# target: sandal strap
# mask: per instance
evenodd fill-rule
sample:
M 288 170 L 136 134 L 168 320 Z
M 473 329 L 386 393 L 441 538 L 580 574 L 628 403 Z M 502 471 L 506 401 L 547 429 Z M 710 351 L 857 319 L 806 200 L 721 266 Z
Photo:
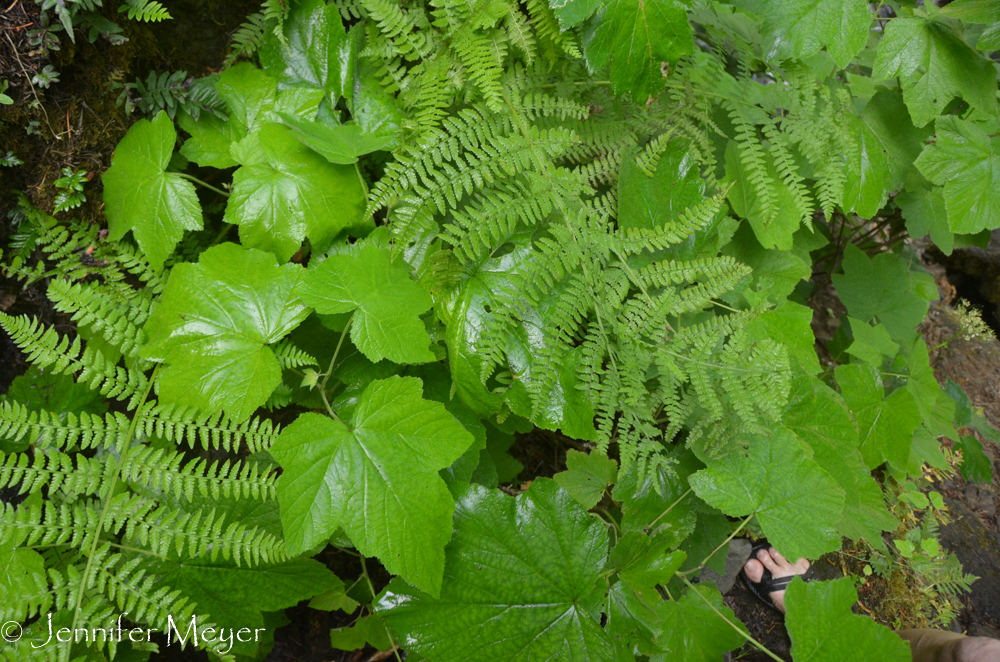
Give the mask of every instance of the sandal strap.
M 771 579 L 766 589 L 769 593 L 777 591 L 786 590 L 788 586 L 795 577 L 799 577 L 805 582 L 810 582 L 813 578 L 808 573 L 801 575 L 795 575 L 784 577 Z

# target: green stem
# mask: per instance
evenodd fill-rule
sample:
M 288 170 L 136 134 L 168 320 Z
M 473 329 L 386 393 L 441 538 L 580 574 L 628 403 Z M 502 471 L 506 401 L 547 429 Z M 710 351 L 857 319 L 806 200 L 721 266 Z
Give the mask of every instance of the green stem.
M 376 594 L 376 593 L 367 570 L 365 561 L 365 557 L 361 554 L 360 558 L 363 575 L 367 583 L 372 596 L 373 602 Z M 399 652 L 399 649 L 392 636 L 392 634 L 388 629 L 388 627 L 383 624 L 384 628 L 392 646 L 397 662 L 402 662 Z
M 745 631 L 737 626 L 725 616 L 703 595 L 685 578 L 681 576 L 681 581 L 685 584 L 704 602 L 709 606 L 714 613 L 745 639 L 771 658 L 779 662 L 784 662 L 782 659 L 758 642 Z
M 368 185 L 364 179 L 360 170 L 359 163 L 355 161 L 354 165 L 357 175 L 362 187 L 366 199 L 367 199 L 369 191 Z
M 690 488 L 685 492 L 663 512 L 648 525 L 644 528 L 647 533 L 652 530 L 652 528 L 676 506 L 683 501 L 693 490 Z
M 728 544 L 748 523 L 752 517 L 754 517 L 755 513 L 751 513 L 732 533 L 731 535 L 712 551 L 699 565 L 697 569 L 703 569 L 710 558 L 724 546 Z
M 191 175 L 184 173 L 173 173 L 181 177 L 189 180 L 221 195 L 225 197 L 230 197 L 230 193 L 215 187 Z
M 332 408 L 327 397 L 325 389 L 328 382 L 335 368 L 337 359 L 343 343 L 353 321 L 355 313 L 352 313 L 345 326 L 342 332 L 330 363 L 321 383 L 319 385 L 319 390 L 321 397 L 328 412 L 334 420 L 340 420 Z
M 602 508 L 596 508 L 593 510 L 603 518 L 616 532 L 618 537 L 621 537 L 622 533 L 621 529 L 608 512 Z
M 107 493 L 101 513 L 97 522 L 89 552 L 87 556 L 88 560 L 80 579 L 80 586 L 75 603 L 74 614 L 71 631 L 75 633 L 80 618 L 83 598 L 89 583 L 90 574 L 96 550 L 111 503 L 115 494 L 115 489 L 123 464 L 131 445 L 137 425 L 143 414 L 143 406 L 146 401 L 155 382 L 160 363 L 154 369 L 148 381 L 147 386 L 139 402 L 119 455 L 114 474 L 107 486 Z M 65 650 L 65 662 L 69 662 L 73 641 L 72 637 L 67 643 Z
M 320 386 L 320 391 L 324 390 L 335 367 L 337 359 L 346 335 L 353 321 L 354 314 L 353 312 L 343 329 L 334 353 Z
M 224 222 L 223 227 L 213 240 L 210 245 L 211 246 L 218 244 L 221 240 L 225 238 L 234 226 L 234 225 Z

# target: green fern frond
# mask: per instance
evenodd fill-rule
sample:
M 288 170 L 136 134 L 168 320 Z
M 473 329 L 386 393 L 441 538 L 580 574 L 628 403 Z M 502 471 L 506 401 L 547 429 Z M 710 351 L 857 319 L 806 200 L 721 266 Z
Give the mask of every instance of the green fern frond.
M 582 55 L 571 32 L 562 32 L 557 20 L 548 3 L 541 0 L 527 0 L 526 6 L 535 35 L 540 48 L 548 61 L 555 61 L 563 53 L 572 58 L 581 58 Z
M 286 406 L 291 403 L 294 393 L 293 389 L 281 382 L 271 394 L 262 406 L 269 411 L 273 411 L 282 407 Z
M 82 327 L 88 327 L 93 331 L 101 334 L 108 343 L 114 346 L 126 356 L 134 357 L 143 341 L 142 326 L 148 317 L 152 303 L 147 299 L 136 297 L 124 305 L 117 301 L 113 301 L 99 285 L 94 283 L 83 283 L 71 284 L 64 280 L 56 279 L 50 282 L 47 295 L 58 311 L 72 315 L 71 320 Z
M 212 462 L 202 459 L 194 459 L 185 463 L 183 454 L 149 447 L 134 447 L 121 462 L 121 476 L 123 480 L 175 495 L 191 501 L 198 495 L 215 499 L 240 500 L 244 499 L 275 500 L 277 478 L 266 471 L 262 472 L 255 463 L 234 461 Z
M 68 337 L 61 337 L 51 328 L 46 328 L 37 320 L 26 316 L 14 317 L 0 312 L 0 325 L 11 337 L 14 343 L 27 354 L 28 361 L 41 368 L 51 367 L 54 374 L 74 375 L 77 382 L 84 384 L 106 396 L 120 400 L 128 400 L 127 409 L 135 408 L 147 382 L 146 377 L 141 372 L 116 366 L 106 359 L 103 354 L 88 347 L 81 350 L 81 340 L 78 336 L 71 344 Z
M 223 66 L 228 69 L 242 57 L 250 56 L 262 47 L 273 27 L 273 23 L 260 11 L 249 15 L 234 33 L 231 40 L 229 52 L 226 56 Z
M 129 20 L 137 20 L 145 22 L 158 22 L 172 18 L 168 11 L 161 3 L 154 0 L 125 0 L 126 4 L 119 7 L 119 13 L 127 13 Z
M 759 212 L 766 222 L 775 215 L 776 207 L 771 195 L 772 181 L 767 172 L 767 160 L 763 147 L 757 134 L 756 125 L 768 122 L 761 109 L 739 102 L 727 100 L 723 102 L 736 129 L 736 138 L 740 159 L 747 173 L 749 184 L 753 187 L 759 203 Z
M 279 364 L 282 369 L 291 369 L 300 367 L 306 365 L 318 365 L 317 360 L 312 356 L 296 347 L 288 338 L 271 347 L 274 354 L 278 360 Z
M 196 511 L 191 513 L 160 507 L 144 496 L 121 493 L 102 504 L 90 501 L 56 504 L 50 501 L 33 503 L 28 507 L 15 508 L 7 503 L 0 515 L 0 527 L 8 537 L 23 537 L 27 546 L 69 545 L 78 548 L 89 547 L 100 530 L 120 535 L 156 555 L 164 556 L 173 553 L 180 555 L 205 556 L 216 561 L 220 556 L 239 565 L 245 562 L 251 565 L 284 560 L 284 543 L 270 533 L 236 522 L 227 522 L 227 518 L 213 509 Z M 97 526 L 103 512 L 104 529 Z
M 43 448 L 59 448 L 65 450 L 97 448 L 121 449 L 133 421 L 121 412 L 109 412 L 103 416 L 84 413 L 66 413 L 61 415 L 44 411 L 32 411 L 19 402 L 0 402 L 0 437 L 15 442 L 25 441 Z M 237 452 L 243 444 L 253 453 L 271 447 L 278 435 L 271 422 L 254 417 L 241 423 L 234 423 L 220 413 L 204 415 L 191 408 L 159 405 L 151 401 L 144 406 L 136 424 L 137 432 L 148 437 L 156 436 L 177 444 L 186 443 L 190 448 L 223 449 L 229 452 Z

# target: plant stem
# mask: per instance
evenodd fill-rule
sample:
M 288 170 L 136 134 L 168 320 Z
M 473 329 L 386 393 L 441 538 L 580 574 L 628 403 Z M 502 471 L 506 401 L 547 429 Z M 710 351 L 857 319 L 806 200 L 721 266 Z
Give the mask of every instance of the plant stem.
M 648 525 L 644 528 L 648 532 L 664 517 L 676 506 L 688 496 L 692 491 L 691 487 L 685 492 L 663 512 Z
M 782 659 L 758 642 L 745 631 L 737 626 L 725 616 L 703 595 L 685 578 L 681 576 L 681 581 L 685 584 L 704 602 L 709 606 L 714 613 L 745 639 L 771 658 L 780 662 L 784 662 Z
M 607 523 L 609 523 L 616 533 L 619 538 L 623 535 L 621 529 L 608 512 L 602 508 L 594 508 L 595 512 L 599 514 Z
M 173 173 L 181 177 L 189 180 L 225 197 L 230 197 L 230 193 L 215 187 L 191 175 L 184 173 Z
M 106 496 L 104 502 L 87 556 L 88 560 L 80 579 L 80 588 L 77 594 L 71 631 L 75 632 L 79 623 L 83 598 L 89 583 L 91 569 L 96 551 L 111 502 L 115 494 L 115 488 L 123 465 L 131 445 L 138 422 L 143 417 L 143 407 L 151 391 L 161 364 L 157 364 L 149 378 L 145 391 L 137 406 L 136 411 L 120 451 L 114 474 L 107 486 Z M 67 643 L 65 650 L 65 662 L 69 662 L 73 641 L 72 637 Z
M 223 222 L 223 227 L 216 236 L 213 240 L 210 245 L 213 246 L 217 244 L 228 235 L 228 234 L 235 225 Z
M 319 392 L 328 412 L 336 420 L 340 420 L 332 408 L 328 400 L 325 389 L 328 382 L 334 370 L 343 342 L 352 323 L 355 313 L 352 313 L 343 330 L 327 370 L 322 381 L 319 385 Z
M 376 594 L 366 567 L 365 559 L 364 555 L 360 555 L 360 559 L 362 568 L 363 575 L 367 583 L 372 596 L 373 602 Z M 393 648 L 397 662 L 403 662 L 399 654 L 399 649 L 394 640 L 391 633 L 388 629 L 388 627 L 383 624 L 387 635 Z
M 326 389 L 325 388 L 333 371 L 345 337 L 353 321 L 354 313 L 351 316 L 348 320 L 342 332 L 330 363 L 322 381 L 320 384 L 320 390 Z
M 752 513 L 744 519 L 740 526 L 735 529 L 729 537 L 718 546 L 701 562 L 697 568 L 699 570 L 703 568 L 710 558 L 724 546 L 728 544 L 748 523 L 752 517 L 756 514 Z

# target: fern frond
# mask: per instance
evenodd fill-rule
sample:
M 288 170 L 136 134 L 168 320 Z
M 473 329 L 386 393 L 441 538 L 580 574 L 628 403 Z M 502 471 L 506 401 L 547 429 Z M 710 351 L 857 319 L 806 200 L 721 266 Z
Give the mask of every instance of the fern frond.
M 121 463 L 121 476 L 123 480 L 172 494 L 191 501 L 198 495 L 215 499 L 239 500 L 243 499 L 270 500 L 276 499 L 276 476 L 260 471 L 256 464 L 249 462 L 242 463 L 237 461 L 212 462 L 202 459 L 195 459 L 184 463 L 184 454 L 147 447 L 134 447 Z
M 737 131 L 736 138 L 740 159 L 745 169 L 749 184 L 753 187 L 759 203 L 759 212 L 766 223 L 777 211 L 771 195 L 772 181 L 767 171 L 767 159 L 762 145 L 757 134 L 756 126 L 767 121 L 760 109 L 739 102 L 726 100 L 724 104 Z
M 64 450 L 102 448 L 121 450 L 133 421 L 120 412 L 109 412 L 103 416 L 84 413 L 55 414 L 45 411 L 32 411 L 19 402 L 0 402 L 0 437 L 15 442 L 26 441 L 42 448 L 58 448 Z M 185 443 L 193 449 L 199 445 L 206 450 L 221 448 L 229 452 L 237 452 L 243 443 L 253 453 L 271 447 L 278 435 L 271 422 L 254 417 L 241 423 L 234 423 L 220 413 L 204 415 L 191 408 L 159 405 L 152 401 L 145 404 L 136 424 L 136 432 L 147 437 L 157 436 L 177 444 Z
M 143 341 L 142 326 L 148 317 L 152 303 L 147 299 L 135 297 L 125 305 L 110 298 L 97 283 L 83 283 L 71 284 L 64 280 L 56 279 L 50 282 L 47 295 L 53 303 L 56 310 L 72 315 L 71 320 L 81 326 L 85 326 L 101 334 L 108 343 L 114 346 L 126 356 L 136 356 Z
M 85 548 L 91 545 L 99 530 L 121 535 L 155 554 L 164 556 L 173 553 L 180 555 L 206 556 L 215 561 L 220 556 L 239 565 L 246 562 L 252 565 L 283 560 L 285 556 L 283 542 L 269 533 L 237 522 L 227 523 L 226 517 L 212 509 L 190 513 L 159 507 L 145 496 L 120 493 L 103 504 L 93 501 L 78 501 L 72 504 L 56 504 L 49 501 L 32 503 L 28 508 L 6 505 L 0 515 L 0 535 L 8 537 L 23 537 L 27 546 L 69 545 L 78 548 Z M 100 529 L 97 522 L 104 513 L 104 528 Z
M 247 16 L 245 20 L 233 34 L 230 44 L 230 48 L 223 65 L 226 68 L 230 67 L 242 57 L 249 56 L 258 51 L 263 45 L 274 26 L 273 22 L 260 11 Z
M 154 0 L 125 0 L 126 4 L 119 7 L 119 13 L 127 13 L 129 20 L 137 20 L 145 22 L 158 22 L 172 18 L 168 11 L 161 3 Z
M 286 369 L 297 368 L 306 365 L 318 365 L 317 360 L 312 356 L 296 347 L 289 339 L 284 339 L 272 348 L 281 368 Z
M 127 409 L 135 408 L 147 382 L 146 377 L 139 371 L 117 367 L 106 360 L 103 354 L 88 347 L 81 350 L 81 340 L 78 336 L 71 344 L 66 336 L 61 337 L 52 329 L 47 329 L 37 320 L 26 316 L 14 317 L 0 312 L 0 326 L 9 334 L 16 345 L 27 354 L 28 361 L 41 368 L 51 367 L 54 374 L 74 375 L 77 382 L 86 384 L 93 390 L 98 390 L 102 395 L 120 400 L 128 400 Z

